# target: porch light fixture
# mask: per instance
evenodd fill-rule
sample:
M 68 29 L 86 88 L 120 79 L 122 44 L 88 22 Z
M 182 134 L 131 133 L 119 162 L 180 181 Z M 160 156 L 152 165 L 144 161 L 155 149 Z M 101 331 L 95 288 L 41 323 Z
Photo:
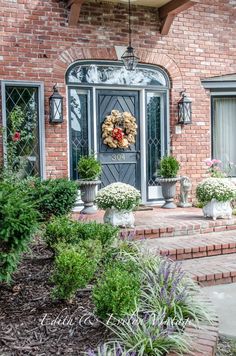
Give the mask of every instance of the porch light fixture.
M 63 97 L 60 95 L 56 84 L 53 87 L 53 93 L 50 97 L 49 100 L 50 118 L 50 123 L 62 123 L 63 121 Z
M 132 40 L 131 21 L 131 9 L 130 0 L 129 1 L 129 11 L 128 15 L 129 19 L 129 44 L 126 51 L 124 53 L 121 57 L 122 60 L 126 69 L 127 70 L 131 71 L 135 69 L 139 61 L 139 57 L 135 55 L 135 51 L 133 47 L 132 46 Z
M 183 125 L 191 124 L 192 122 L 192 101 L 186 94 L 186 90 L 185 90 L 181 92 L 181 96 L 182 96 L 178 103 L 178 124 Z

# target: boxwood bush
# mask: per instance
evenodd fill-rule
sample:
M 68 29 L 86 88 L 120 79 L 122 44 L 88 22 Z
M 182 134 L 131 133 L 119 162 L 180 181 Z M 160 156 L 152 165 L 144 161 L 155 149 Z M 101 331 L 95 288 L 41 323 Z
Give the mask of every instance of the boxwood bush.
M 26 180 L 19 185 L 22 190 L 27 191 L 30 200 L 35 203 L 43 221 L 47 221 L 52 215 L 59 216 L 69 213 L 74 205 L 77 197 L 78 191 L 77 183 L 61 178 L 58 179 L 51 179 L 43 181 L 39 179 L 32 179 Z
M 15 271 L 21 255 L 27 248 L 33 233 L 36 229 L 37 225 L 37 214 L 32 204 L 28 201 L 28 197 L 26 193 L 18 189 L 18 187 L 8 182 L 0 182 L 0 281 L 10 281 L 12 273 Z
M 55 285 L 53 292 L 53 298 L 67 300 L 73 298 L 79 288 L 85 287 L 92 279 L 97 269 L 102 253 L 102 249 L 101 242 L 96 240 L 89 240 L 83 241 L 76 245 L 71 245 L 59 244 L 57 247 L 57 254 L 54 266 L 54 271 L 52 277 L 52 281 Z
M 115 238 L 117 237 L 119 229 L 108 224 L 103 224 L 95 222 L 87 222 L 71 220 L 71 219 L 65 216 L 55 217 L 47 224 L 45 232 L 45 240 L 48 245 L 53 249 L 58 243 L 62 242 L 66 243 L 75 244 L 81 240 L 85 240 L 89 239 L 101 241 L 103 247 L 111 245 Z
M 128 263 L 117 261 L 107 267 L 104 273 L 93 289 L 93 299 L 95 306 L 97 315 L 102 319 L 108 319 L 111 314 L 116 317 L 121 318 L 133 313 L 135 311 L 140 294 L 140 276 L 136 269 L 136 266 L 132 262 Z
M 161 177 L 166 178 L 175 178 L 180 168 L 180 165 L 176 158 L 172 156 L 166 156 L 162 158 L 160 164 L 160 173 Z

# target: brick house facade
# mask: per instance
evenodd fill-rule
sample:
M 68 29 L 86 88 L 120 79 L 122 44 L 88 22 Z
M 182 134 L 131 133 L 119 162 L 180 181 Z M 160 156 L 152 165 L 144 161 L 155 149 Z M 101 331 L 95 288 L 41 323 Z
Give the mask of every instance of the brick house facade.
M 128 23 L 127 5 L 120 3 L 95 1 L 86 1 L 82 4 L 78 26 L 68 26 L 69 12 L 66 1 L 52 0 L 9 0 L 0 2 L 0 21 L 1 25 L 0 50 L 0 81 L 20 81 L 44 84 L 44 104 L 43 111 L 45 123 L 45 131 L 44 168 L 46 177 L 63 177 L 69 175 L 70 151 L 68 128 L 68 93 L 65 76 L 68 68 L 77 61 L 117 61 L 117 47 L 127 47 Z M 211 156 L 212 149 L 211 104 L 210 91 L 203 87 L 202 79 L 236 73 L 236 2 L 232 0 L 197 0 L 195 5 L 176 16 L 168 34 L 164 36 L 160 32 L 160 22 L 157 8 L 132 5 L 132 15 L 133 45 L 140 59 L 140 63 L 155 66 L 164 70 L 170 78 L 169 102 L 168 107 L 170 126 L 169 140 L 168 144 L 171 151 L 181 162 L 181 175 L 188 175 L 192 180 L 194 185 L 206 175 L 205 159 Z M 56 82 L 63 99 L 64 123 L 55 125 L 49 123 L 49 108 L 48 101 Z M 176 127 L 177 123 L 177 104 L 180 98 L 180 93 L 184 88 L 192 100 L 192 124 L 183 126 L 179 132 Z M 6 109 L 3 102 L 2 112 Z M 2 156 L 2 140 L 0 150 Z

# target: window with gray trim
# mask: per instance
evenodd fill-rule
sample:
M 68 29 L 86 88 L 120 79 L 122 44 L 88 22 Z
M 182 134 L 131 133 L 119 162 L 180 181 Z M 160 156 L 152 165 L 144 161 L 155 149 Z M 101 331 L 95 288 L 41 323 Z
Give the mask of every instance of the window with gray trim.
M 236 131 L 236 96 L 225 96 L 213 96 L 212 99 L 212 154 L 213 158 L 221 160 L 222 164 L 222 169 L 230 176 L 236 176 L 236 143 L 235 139 Z
M 39 90 L 40 86 L 31 84 L 29 85 L 18 82 L 3 82 L 2 85 L 3 117 L 4 135 L 4 160 L 7 167 L 15 172 L 18 178 L 21 179 L 30 176 L 43 176 L 42 161 L 42 123 L 39 116 L 40 110 L 39 96 L 41 97 Z
M 236 74 L 227 74 L 219 76 L 202 79 L 202 84 L 204 88 L 210 90 L 211 94 L 211 108 L 212 116 L 211 114 L 212 128 L 212 158 L 221 160 L 222 164 L 222 169 L 230 176 L 236 177 L 236 146 L 235 142 L 236 126 Z

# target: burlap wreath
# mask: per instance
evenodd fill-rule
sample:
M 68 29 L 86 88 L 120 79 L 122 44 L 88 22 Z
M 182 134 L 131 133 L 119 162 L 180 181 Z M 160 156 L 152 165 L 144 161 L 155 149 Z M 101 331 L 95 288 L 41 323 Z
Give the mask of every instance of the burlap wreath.
M 126 112 L 121 113 L 117 110 L 113 110 L 110 115 L 107 116 L 102 126 L 102 133 L 103 143 L 111 148 L 129 148 L 130 145 L 135 143 L 135 138 L 137 134 L 137 128 L 136 119 L 130 113 Z

